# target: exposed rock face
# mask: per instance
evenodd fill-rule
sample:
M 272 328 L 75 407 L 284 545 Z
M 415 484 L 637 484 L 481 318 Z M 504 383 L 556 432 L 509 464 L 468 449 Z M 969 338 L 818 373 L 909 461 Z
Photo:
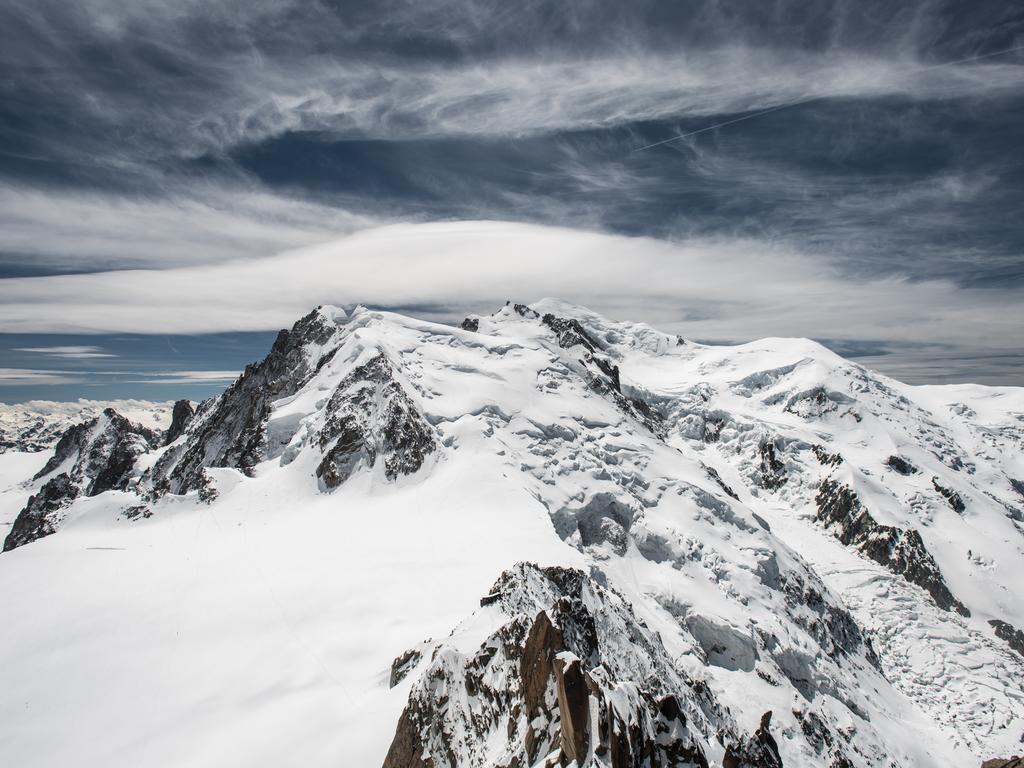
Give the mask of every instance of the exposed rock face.
M 411 670 L 417 666 L 422 659 L 422 655 L 418 649 L 410 649 L 399 656 L 392 662 L 389 680 L 389 687 L 393 688 L 401 682 L 408 675 Z
M 154 431 L 133 424 L 109 407 L 100 416 L 68 429 L 58 443 L 53 456 L 33 479 L 38 480 L 51 476 L 20 512 L 4 543 L 4 552 L 56 531 L 62 521 L 65 508 L 78 496 L 94 496 L 109 490 L 124 490 L 131 480 L 137 456 L 159 445 L 159 437 Z
M 158 443 L 157 435 L 152 430 L 134 425 L 114 410 L 107 408 L 101 416 L 75 426 L 65 432 L 55 448 L 55 453 L 33 479 L 38 480 L 51 474 L 61 467 L 71 464 L 67 472 L 74 483 L 82 487 L 83 495 L 92 496 L 113 488 L 121 489 L 125 486 L 136 457 Z
M 390 480 L 416 472 L 422 465 L 427 456 L 437 449 L 434 432 L 395 377 L 393 368 L 382 352 L 356 368 L 338 385 L 327 407 L 328 418 L 318 438 L 324 457 L 316 472 L 326 488 L 334 488 L 346 480 L 360 464 L 373 467 L 378 459 L 383 459 L 385 476 Z
M 559 318 L 548 312 L 542 318 L 542 323 L 554 331 L 558 339 L 559 346 L 567 349 L 577 345 L 581 345 L 591 352 L 595 352 L 598 348 L 597 342 L 593 339 L 576 319 L 569 319 Z
M 100 416 L 106 408 L 111 407 L 134 423 L 153 428 L 165 428 L 170 416 L 170 408 L 168 403 L 134 400 L 124 400 L 104 402 L 81 400 L 73 402 L 34 401 L 9 405 L 0 403 L 0 454 L 9 451 L 34 453 L 52 449 L 68 429 L 78 424 Z
M 65 425 L 48 421 L 40 415 L 31 420 L 11 428 L 0 427 L 0 452 L 12 451 L 36 452 L 44 450 L 54 445 L 66 429 Z
M 760 479 L 762 487 L 771 490 L 775 490 L 783 486 L 787 480 L 785 465 L 778 457 L 778 451 L 774 441 L 766 440 L 761 443 L 759 451 L 760 455 Z
M 179 494 L 207 487 L 206 467 L 234 467 L 248 474 L 255 465 L 265 457 L 266 443 L 265 427 L 272 403 L 278 399 L 295 393 L 325 361 L 311 358 L 311 354 L 334 334 L 336 327 L 316 310 L 298 321 L 290 331 L 282 329 L 267 357 L 260 363 L 249 365 L 238 379 L 216 400 L 205 402 L 191 422 L 189 440 L 177 450 L 168 450 L 154 468 L 151 477 L 156 496 L 168 492 Z
M 740 499 L 732 487 L 725 483 L 720 474 L 715 468 L 705 465 L 704 468 L 707 473 L 726 494 L 735 500 Z
M 783 764 L 776 743 L 769 730 L 772 714 L 769 710 L 762 716 L 759 727 L 753 736 L 745 739 L 737 746 L 730 745 L 727 749 L 722 768 L 782 768 Z
M 517 303 L 513 305 L 514 311 L 521 316 L 530 319 L 535 319 L 541 316 L 539 314 L 527 305 Z
M 938 605 L 945 610 L 954 610 L 963 615 L 969 615 L 968 609 L 954 597 L 945 583 L 937 563 L 927 550 L 919 533 L 913 529 L 901 529 L 879 524 L 863 506 L 853 490 L 828 477 L 821 483 L 816 499 L 819 520 L 832 528 L 835 535 L 843 544 L 856 547 L 865 555 L 927 591 Z
M 919 472 L 918 468 L 912 464 L 909 460 L 897 455 L 892 455 L 887 458 L 885 464 L 890 468 L 902 475 L 909 476 Z
M 168 445 L 176 441 L 185 432 L 195 413 L 195 410 L 189 400 L 179 400 L 174 403 L 172 414 L 172 422 L 165 435 L 164 440 L 164 445 Z
M 939 483 L 938 478 L 933 478 L 933 486 L 938 493 L 944 498 L 952 509 L 959 514 L 966 512 L 966 505 L 959 493 L 954 490 L 944 486 Z
M 981 768 L 1024 768 L 1024 757 L 1016 756 L 1006 759 L 1002 758 L 998 758 L 987 760 L 983 762 Z
M 478 332 L 479 328 L 479 319 L 471 316 L 465 318 L 462 322 L 460 326 L 463 330 L 474 332 Z
M 251 365 L 221 397 L 202 404 L 189 422 L 185 406 L 175 408 L 176 425 L 180 420 L 187 438 L 170 447 L 148 475 L 153 497 L 197 491 L 208 501 L 217 494 L 206 468 L 231 467 L 250 475 L 254 466 L 268 457 L 274 446 L 268 445 L 268 421 L 275 403 L 296 393 L 333 359 L 344 339 L 337 322 L 318 309 L 300 320 L 290 331 L 281 331 L 267 357 L 259 364 Z M 359 466 L 372 467 L 380 457 L 386 478 L 393 481 L 400 475 L 414 473 L 438 447 L 433 431 L 398 380 L 388 358 L 382 352 L 350 372 L 337 386 L 325 409 L 326 419 L 316 438 L 323 455 L 316 472 L 323 489 L 335 489 Z
M 834 467 L 839 466 L 843 461 L 841 454 L 829 452 L 824 446 L 818 445 L 813 445 L 812 450 L 816 458 L 821 465 L 827 467 Z
M 1003 640 L 1015 651 L 1024 658 L 1024 632 L 1016 628 L 1007 622 L 997 619 L 993 619 L 988 622 L 993 628 L 996 636 Z
M 71 480 L 67 473 L 61 473 L 46 482 L 38 492 L 30 497 L 25 507 L 21 510 L 4 542 L 3 551 L 8 551 L 48 535 L 55 533 L 63 517 L 64 511 L 79 494 L 79 489 Z
M 504 622 L 474 652 L 464 653 L 443 645 L 412 692 L 384 764 L 385 768 L 450 768 L 473 765 L 531 766 L 546 757 L 546 764 L 598 765 L 625 768 L 636 766 L 708 766 L 703 745 L 713 733 L 738 745 L 748 743 L 735 736 L 733 721 L 714 701 L 708 689 L 678 674 L 658 637 L 639 622 L 623 599 L 576 570 L 520 564 L 501 576 L 491 592 L 502 596 L 492 610 Z

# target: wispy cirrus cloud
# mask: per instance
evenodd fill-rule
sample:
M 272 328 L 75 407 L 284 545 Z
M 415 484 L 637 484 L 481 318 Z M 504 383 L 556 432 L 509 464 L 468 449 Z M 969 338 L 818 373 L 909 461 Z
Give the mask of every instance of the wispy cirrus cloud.
M 4 233 L 2 250 L 50 270 L 88 271 L 130 267 L 170 267 L 269 255 L 287 249 L 332 239 L 374 223 L 374 219 L 315 202 L 295 200 L 250 187 L 196 184 L 187 190 L 180 184 L 172 185 L 164 196 L 130 198 L 102 191 L 28 189 L 0 182 L 0 230 Z
M 0 368 L 0 387 L 40 387 L 78 384 L 90 387 L 106 387 L 132 385 L 214 386 L 225 385 L 238 377 L 240 371 L 200 370 L 129 371 L 95 371 L 91 370 L 73 371 L 20 368 Z
M 143 378 L 125 378 L 122 383 L 128 384 L 187 385 L 192 384 L 196 385 L 225 384 L 235 380 L 241 372 L 238 371 L 194 370 L 196 371 L 168 371 L 150 374 Z
M 116 356 L 97 347 L 86 345 L 65 345 L 63 346 L 31 347 L 16 347 L 13 351 L 45 355 L 51 357 L 69 359 L 84 359 L 111 358 Z
M 14 368 L 0 368 L 0 387 L 7 386 L 37 386 L 71 384 L 81 383 L 85 380 L 75 372 Z
M 513 10 L 498 0 L 385 0 L 372 4 L 335 0 L 183 0 L 9 0 L 0 17 L 0 275 L 26 276 L 0 283 L 0 322 L 5 329 L 193 331 L 281 326 L 319 301 L 431 306 L 444 316 L 505 298 L 559 294 L 624 316 L 647 318 L 699 337 L 744 338 L 763 332 L 962 345 L 1013 346 L 1004 320 L 1014 320 L 1024 276 L 1019 133 L 1024 54 L 988 55 L 1024 44 L 1024 21 L 1006 5 L 926 0 L 835 0 L 752 4 L 744 0 L 530 1 Z M 510 250 L 498 220 L 578 230 L 571 238 L 538 229 L 513 233 L 510 242 L 544 257 Z M 635 153 L 635 148 L 720 123 L 729 126 Z M 470 221 L 456 238 L 422 223 Z M 644 236 L 652 239 L 600 240 L 601 232 Z M 462 251 L 467 232 L 480 239 L 472 256 Z M 515 275 L 515 264 L 531 264 L 532 276 Z M 731 119 L 783 107 L 743 123 Z M 305 247 L 326 243 L 314 258 Z M 409 230 L 378 227 L 403 221 Z

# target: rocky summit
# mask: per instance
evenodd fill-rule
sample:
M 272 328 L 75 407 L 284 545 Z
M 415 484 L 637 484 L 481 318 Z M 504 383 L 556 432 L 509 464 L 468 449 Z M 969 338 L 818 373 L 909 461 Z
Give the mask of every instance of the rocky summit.
M 109 408 L 63 428 L 55 444 L 41 421 L 8 445 L 0 504 L 10 511 L 0 574 L 6 619 L 21 630 L 0 636 L 0 650 L 12 661 L 2 674 L 0 749 L 12 765 L 53 765 L 73 759 L 124 765 L 349 765 L 417 768 L 666 767 L 670 766 L 888 768 L 1016 765 L 1024 738 L 1024 390 L 978 386 L 910 386 L 876 374 L 805 339 L 771 339 L 735 346 L 705 345 L 550 299 L 509 305 L 451 326 L 360 308 L 319 307 L 279 334 L 265 360 L 250 365 L 225 392 L 202 403 L 167 405 L 164 426 L 153 430 Z

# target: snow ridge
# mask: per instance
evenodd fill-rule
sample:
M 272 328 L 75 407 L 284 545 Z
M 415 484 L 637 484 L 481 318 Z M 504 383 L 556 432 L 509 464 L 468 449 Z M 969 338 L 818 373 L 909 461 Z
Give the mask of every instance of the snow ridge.
M 265 361 L 251 365 L 229 389 L 178 420 L 174 432 L 134 453 L 109 493 L 60 496 L 50 527 L 66 529 L 0 559 L 0 573 L 32 575 L 39 566 L 34 555 L 108 536 L 138 537 L 158 549 L 169 524 L 208 516 L 227 542 L 255 520 L 290 540 L 299 531 L 340 530 L 368 562 L 426 546 L 439 552 L 408 572 L 405 587 L 374 585 L 366 599 L 416 612 L 402 595 L 477 557 L 457 600 L 435 592 L 436 618 L 411 620 L 364 610 L 352 631 L 370 637 L 402 625 L 404 644 L 364 651 L 381 682 L 346 678 L 393 716 L 378 718 L 362 761 L 390 766 L 538 766 L 554 760 L 585 765 L 954 766 L 1012 754 L 1024 735 L 1024 596 L 1016 586 L 1024 554 L 1024 392 L 1015 388 L 911 387 L 866 370 L 805 339 L 769 339 L 732 347 L 700 345 L 636 323 L 614 322 L 569 303 L 548 299 L 468 319 L 458 329 L 384 312 L 320 307 L 280 334 Z M 302 594 L 327 594 L 346 565 L 328 557 L 310 573 Z M 504 542 L 475 525 L 478 517 L 502 528 Z M 405 521 L 382 533 L 369 515 Z M 485 604 L 470 614 L 464 598 L 475 590 Z M 453 519 L 458 528 L 432 528 L 432 522 Z M 441 642 L 421 638 L 456 627 Z

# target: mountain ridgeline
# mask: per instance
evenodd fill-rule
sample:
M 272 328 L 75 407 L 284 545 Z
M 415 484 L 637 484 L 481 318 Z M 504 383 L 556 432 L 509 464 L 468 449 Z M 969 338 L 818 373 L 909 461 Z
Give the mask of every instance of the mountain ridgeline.
M 447 637 L 396 648 L 386 696 L 402 696 L 402 713 L 379 750 L 386 768 L 588 766 L 863 767 L 972 764 L 1011 757 L 1024 735 L 1024 596 L 1018 586 L 1024 553 L 1024 393 L 1013 388 L 908 386 L 867 370 L 806 339 L 770 339 L 732 347 L 701 345 L 636 323 L 615 322 L 563 301 L 509 305 L 454 328 L 382 312 L 319 307 L 279 334 L 265 360 L 249 366 L 225 392 L 198 405 L 179 401 L 164 432 L 134 424 L 111 409 L 64 432 L 46 465 L 30 480 L 31 497 L 13 522 L 3 550 L 25 548 L 94 513 L 82 501 L 106 494 L 119 525 L 146 525 L 179 508 L 216 509 L 249 484 L 293 478 L 304 495 L 338 499 L 339 510 L 356 508 L 362 498 L 436 499 L 433 488 L 451 505 L 485 473 L 546 521 L 545 540 L 564 551 L 564 563 L 531 563 L 496 554 L 492 586 Z M 425 500 L 417 513 L 428 519 L 436 508 Z

